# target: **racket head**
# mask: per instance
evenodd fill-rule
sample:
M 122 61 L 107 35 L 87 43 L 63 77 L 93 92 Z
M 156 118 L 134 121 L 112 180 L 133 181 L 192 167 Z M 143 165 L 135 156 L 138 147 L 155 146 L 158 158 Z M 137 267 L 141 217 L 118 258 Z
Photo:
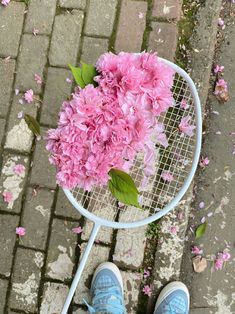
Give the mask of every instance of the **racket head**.
M 142 156 L 138 156 L 135 160 L 134 164 L 129 173 L 135 182 L 140 194 L 139 200 L 142 205 L 143 209 L 139 209 L 132 206 L 118 206 L 117 202 L 107 187 L 96 187 L 89 193 L 79 188 L 75 188 L 71 190 L 64 189 L 65 194 L 74 207 L 84 216 L 97 224 L 114 228 L 132 228 L 139 227 L 159 219 L 175 207 L 180 201 L 189 187 L 196 171 L 200 156 L 202 133 L 202 117 L 200 100 L 194 83 L 187 73 L 181 68 L 175 64 L 162 58 L 158 58 L 175 71 L 174 83 L 172 89 L 175 105 L 166 112 L 160 116 L 159 120 L 164 123 L 165 131 L 169 141 L 169 145 L 166 149 L 160 145 L 155 149 L 155 174 L 149 178 L 148 186 L 142 187 L 143 177 L 143 167 L 141 167 L 141 160 Z M 196 127 L 193 136 L 183 136 L 178 127 L 182 118 L 187 116 L 191 117 L 190 123 Z M 174 179 L 170 182 L 167 182 L 162 179 L 163 172 L 170 172 Z M 186 109 L 181 108 L 181 103 L 183 99 L 189 107 Z

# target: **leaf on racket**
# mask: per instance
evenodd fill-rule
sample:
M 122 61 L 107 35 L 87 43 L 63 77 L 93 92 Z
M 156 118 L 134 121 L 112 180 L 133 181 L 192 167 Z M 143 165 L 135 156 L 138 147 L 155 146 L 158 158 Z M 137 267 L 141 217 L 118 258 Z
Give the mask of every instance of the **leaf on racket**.
M 69 63 L 69 68 L 71 69 L 73 76 L 77 84 L 82 88 L 89 84 L 93 84 L 95 87 L 97 84 L 94 80 L 94 78 L 97 74 L 96 68 L 92 65 L 81 62 L 82 67 L 75 67 L 70 64 Z
M 82 72 L 81 68 L 72 66 L 73 65 L 69 64 L 69 68 L 71 69 L 73 76 L 77 84 L 82 88 L 84 88 L 86 85 L 84 81 L 83 80 L 82 76 Z
M 132 205 L 138 208 L 142 208 L 138 202 L 138 195 L 139 193 L 133 180 L 128 174 L 118 169 L 112 169 L 108 172 L 111 178 L 108 183 L 109 188 L 114 197 L 119 201 L 127 205 Z
M 81 62 L 82 66 L 81 70 L 82 78 L 83 80 L 86 85 L 91 84 L 96 85 L 96 81 L 95 83 L 94 78 L 97 74 L 96 68 L 92 65 Z
M 202 237 L 205 233 L 207 227 L 207 223 L 206 222 L 202 224 L 197 227 L 196 232 L 196 239 L 198 239 Z
M 29 128 L 36 136 L 40 136 L 40 126 L 37 120 L 33 117 L 31 115 L 25 114 L 24 118 Z

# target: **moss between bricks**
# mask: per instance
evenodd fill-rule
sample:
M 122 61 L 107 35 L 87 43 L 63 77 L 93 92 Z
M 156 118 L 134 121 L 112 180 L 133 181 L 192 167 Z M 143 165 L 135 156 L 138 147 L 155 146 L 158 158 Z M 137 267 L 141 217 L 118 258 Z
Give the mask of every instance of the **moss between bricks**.
M 189 64 L 190 62 L 189 58 L 189 54 L 192 48 L 191 49 L 190 43 L 190 39 L 193 33 L 195 25 L 196 25 L 196 16 L 198 9 L 201 5 L 205 4 L 205 0 L 196 0 L 198 1 L 190 0 L 183 0 L 182 7 L 183 16 L 179 22 L 178 23 L 178 41 L 175 58 L 175 62 L 181 67 L 186 70 L 189 68 Z

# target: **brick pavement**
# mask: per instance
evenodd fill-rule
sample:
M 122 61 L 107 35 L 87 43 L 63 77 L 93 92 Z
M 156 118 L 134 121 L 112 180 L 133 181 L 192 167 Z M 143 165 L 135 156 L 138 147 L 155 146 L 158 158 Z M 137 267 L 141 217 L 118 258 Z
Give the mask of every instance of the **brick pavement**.
M 0 224 L 1 228 L 0 247 L 0 313 L 38 313 L 42 314 L 59 313 L 67 293 L 79 260 L 80 253 L 89 237 L 92 223 L 85 223 L 82 236 L 75 235 L 71 230 L 75 226 L 84 224 L 84 220 L 69 203 L 55 182 L 55 170 L 49 164 L 44 140 L 36 141 L 23 120 L 18 119 L 18 113 L 22 111 L 32 115 L 39 120 L 43 131 L 55 126 L 58 112 L 62 101 L 71 93 L 72 87 L 65 78 L 72 78 L 67 68 L 68 63 L 76 64 L 81 60 L 94 63 L 100 54 L 109 50 L 118 52 L 123 50 L 137 52 L 145 49 L 158 51 L 160 56 L 173 60 L 177 41 L 177 21 L 180 17 L 180 1 L 162 0 L 135 1 L 129 0 L 51 0 L 30 0 L 27 8 L 25 1 L 16 1 L 12 0 L 7 8 L 0 5 L 0 128 L 1 158 L 0 193 L 7 189 L 13 190 L 13 201 L 7 205 L 0 196 Z M 88 287 L 92 272 L 100 262 L 109 260 L 114 262 L 121 267 L 124 281 L 125 297 L 128 313 L 136 313 L 139 299 L 143 296 L 140 292 L 141 280 L 139 269 L 143 265 L 145 245 L 145 228 L 141 228 L 136 235 L 135 230 L 121 230 L 115 231 L 108 229 L 101 230 L 97 244 L 94 246 L 71 307 L 71 313 L 85 313 L 81 297 L 88 297 Z M 31 88 L 35 91 L 37 100 L 29 105 L 19 103 L 22 93 Z M 20 241 L 15 234 L 15 228 L 20 225 L 26 228 L 26 234 Z M 17 176 L 13 171 L 14 166 L 20 163 L 24 164 L 26 169 L 25 173 Z M 43 77 L 43 82 L 41 86 L 34 81 L 35 72 Z M 36 36 L 32 33 L 35 29 L 39 31 Z M 15 95 L 15 89 L 19 89 L 19 95 Z M 146 311 L 139 307 L 138 313 Z M 123 246 L 124 238 L 129 240 Z

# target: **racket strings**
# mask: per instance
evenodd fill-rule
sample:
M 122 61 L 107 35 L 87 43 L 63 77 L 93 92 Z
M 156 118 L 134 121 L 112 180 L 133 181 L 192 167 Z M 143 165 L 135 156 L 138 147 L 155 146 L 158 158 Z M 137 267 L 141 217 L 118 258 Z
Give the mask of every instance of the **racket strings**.
M 169 146 L 165 149 L 160 145 L 156 143 L 155 156 L 155 174 L 149 177 L 147 184 L 143 186 L 144 175 L 142 166 L 143 162 L 143 155 L 138 154 L 136 159 L 129 173 L 134 181 L 140 193 L 139 200 L 142 205 L 143 210 L 130 206 L 126 206 L 119 204 L 109 191 L 107 187 L 95 187 L 90 193 L 86 192 L 79 188 L 76 188 L 71 191 L 77 202 L 83 207 L 97 216 L 106 220 L 115 221 L 118 216 L 119 222 L 132 222 L 143 219 L 142 215 L 146 216 L 154 214 L 166 206 L 176 195 L 182 187 L 189 173 L 194 155 L 196 136 L 191 137 L 187 136 L 183 136 L 179 130 L 179 125 L 182 118 L 189 115 L 191 118 L 190 124 L 196 125 L 196 119 L 194 103 L 190 88 L 185 80 L 178 74 L 176 73 L 172 89 L 174 101 L 174 106 L 165 113 L 160 116 L 159 121 L 163 122 L 165 127 L 165 134 L 167 135 Z M 174 179 L 170 182 L 164 181 L 162 177 L 163 172 L 169 172 Z M 188 108 L 184 110 L 181 105 L 182 101 L 187 104 Z

